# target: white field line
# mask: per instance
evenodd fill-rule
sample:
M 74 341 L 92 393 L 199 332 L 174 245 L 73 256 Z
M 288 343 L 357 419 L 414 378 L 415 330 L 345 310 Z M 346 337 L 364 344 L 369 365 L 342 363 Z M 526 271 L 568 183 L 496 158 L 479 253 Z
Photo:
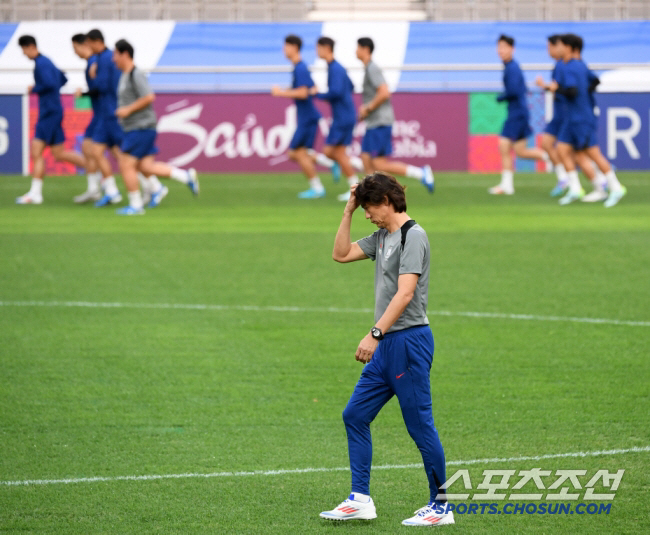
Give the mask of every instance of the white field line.
M 204 473 L 194 473 L 128 476 L 73 478 L 8 481 L 0 481 L 0 486 L 25 486 L 104 482 L 127 481 L 144 481 L 172 479 L 233 477 L 269 476 L 331 472 L 342 472 L 349 471 L 349 467 L 335 467 L 333 468 L 311 468 L 226 472 Z M 467 460 L 447 461 L 446 466 L 464 466 L 480 464 L 490 464 L 511 462 L 532 461 L 561 458 L 578 458 L 620 455 L 631 453 L 639 453 L 650 452 L 650 446 L 585 452 L 575 452 L 503 458 L 491 458 Z M 383 465 L 373 466 L 371 470 L 390 470 L 423 468 L 421 463 L 414 464 L 390 465 Z
M 153 303 L 94 302 L 76 301 L 0 301 L 0 307 L 52 307 L 75 308 L 115 308 L 138 309 L 167 309 L 190 310 L 226 311 L 279 312 L 312 313 L 358 313 L 373 314 L 373 309 L 363 308 L 317 307 L 236 305 Z M 480 318 L 534 321 L 544 321 L 601 324 L 628 326 L 650 327 L 650 321 L 621 320 L 605 318 L 573 317 L 502 313 L 462 311 L 428 310 L 427 315 L 438 316 Z

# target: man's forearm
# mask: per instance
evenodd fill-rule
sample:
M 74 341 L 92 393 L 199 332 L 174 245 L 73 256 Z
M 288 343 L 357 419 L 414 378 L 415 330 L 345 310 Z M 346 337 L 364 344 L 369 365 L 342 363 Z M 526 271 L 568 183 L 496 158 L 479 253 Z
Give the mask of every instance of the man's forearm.
M 413 297 L 413 293 L 400 292 L 398 289 L 398 292 L 394 295 L 384 313 L 375 325 L 377 327 L 385 334 L 395 323 L 403 313 Z
M 335 242 L 333 252 L 333 258 L 345 258 L 351 249 L 350 232 L 352 216 L 353 215 L 345 210 L 340 225 L 335 238 Z

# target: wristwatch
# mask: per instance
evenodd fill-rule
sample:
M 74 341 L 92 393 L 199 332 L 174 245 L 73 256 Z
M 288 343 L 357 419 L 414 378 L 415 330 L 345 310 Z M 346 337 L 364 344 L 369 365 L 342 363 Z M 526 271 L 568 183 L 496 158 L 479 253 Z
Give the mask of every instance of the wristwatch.
M 370 332 L 372 337 L 377 340 L 379 341 L 383 339 L 384 337 L 384 333 L 383 335 L 382 331 L 376 326 L 372 328 Z

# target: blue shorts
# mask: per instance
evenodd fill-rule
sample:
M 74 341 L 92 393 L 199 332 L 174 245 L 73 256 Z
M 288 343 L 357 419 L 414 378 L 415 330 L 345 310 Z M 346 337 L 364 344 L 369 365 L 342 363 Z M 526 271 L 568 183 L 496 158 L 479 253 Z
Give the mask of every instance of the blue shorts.
M 514 142 L 524 139 L 530 136 L 533 132 L 528 122 L 528 117 L 508 117 L 504 123 L 501 134 L 501 136 L 509 139 Z
M 563 121 L 560 117 L 554 117 L 547 125 L 544 132 L 556 138 L 557 138 L 561 128 Z
M 336 146 L 341 145 L 346 146 L 351 144 L 353 136 L 354 123 L 346 124 L 339 124 L 334 121 L 330 127 L 329 133 L 324 144 L 331 146 Z
M 294 150 L 300 148 L 313 148 L 313 147 L 318 130 L 318 121 L 311 122 L 301 125 L 299 124 L 291 140 L 289 147 Z
M 363 138 L 361 149 L 362 153 L 368 153 L 373 158 L 383 156 L 388 156 L 392 154 L 392 126 L 386 126 L 379 126 L 367 130 Z
M 117 119 L 118 118 L 112 119 L 99 118 L 95 126 L 92 138 L 94 142 L 108 146 L 110 148 L 116 146 L 121 146 L 124 135 L 124 133 Z
M 87 126 L 84 133 L 84 138 L 87 138 L 92 139 L 97 126 L 98 121 L 98 117 L 94 114 L 91 120 Z
M 571 123 L 565 120 L 558 134 L 558 141 L 569 144 L 577 151 L 580 151 L 598 145 L 595 125 L 584 123 Z
M 141 159 L 147 156 L 157 154 L 158 150 L 155 144 L 157 133 L 155 129 L 145 129 L 143 130 L 136 130 L 125 132 L 122 144 L 120 148 L 122 152 L 126 153 L 139 159 Z
M 36 124 L 34 137 L 46 143 L 46 145 L 57 145 L 63 143 L 65 140 L 65 135 L 62 127 L 63 115 L 57 114 L 39 118 Z

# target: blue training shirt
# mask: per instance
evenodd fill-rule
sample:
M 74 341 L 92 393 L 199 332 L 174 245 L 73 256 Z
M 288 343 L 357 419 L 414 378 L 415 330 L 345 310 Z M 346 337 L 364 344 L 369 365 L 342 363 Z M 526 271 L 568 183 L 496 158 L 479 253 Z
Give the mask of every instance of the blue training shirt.
M 117 89 L 121 73 L 112 60 L 112 52 L 106 48 L 97 55 L 97 74 L 94 80 L 95 85 L 99 92 L 99 96 L 98 109 L 101 117 L 105 119 L 112 119 L 117 120 L 115 113 L 117 106 Z
M 35 84 L 31 92 L 38 94 L 39 110 L 39 119 L 52 115 L 63 114 L 63 109 L 60 96 L 60 89 L 67 81 L 65 74 L 54 65 L 50 59 L 40 54 L 35 58 L 34 75 Z
M 297 124 L 302 125 L 320 120 L 321 114 L 315 107 L 311 94 L 305 99 L 294 99 L 297 111 Z M 312 88 L 314 85 L 311 75 L 306 65 L 303 61 L 299 61 L 294 67 L 293 73 L 292 88 L 296 89 L 302 87 Z
M 575 88 L 577 93 L 574 97 L 567 97 L 567 120 L 571 123 L 590 123 L 594 121 L 595 117 L 593 109 L 592 100 L 589 90 L 589 71 L 586 65 L 580 60 L 571 59 L 568 63 L 564 63 L 559 72 L 560 79 L 556 80 L 559 86 L 564 89 Z
M 567 105 L 565 96 L 555 93 L 553 103 L 553 119 L 563 120 L 566 116 L 566 109 Z M 561 68 L 562 61 L 558 60 L 551 73 L 551 79 L 557 81 L 559 71 Z
M 97 87 L 94 79 L 89 76 L 89 71 L 91 66 L 97 62 L 97 56 L 93 54 L 87 61 L 87 66 L 85 72 L 85 76 L 89 93 L 97 89 Z M 99 95 L 91 93 L 90 97 L 91 105 L 94 114 L 97 115 L 99 111 Z
M 500 102 L 506 100 L 508 103 L 508 116 L 513 117 L 515 116 L 528 118 L 529 113 L 528 108 L 526 95 L 527 89 L 522 71 L 518 63 L 514 59 L 508 62 L 504 62 L 504 71 L 503 75 L 504 91 L 496 99 Z
M 328 66 L 328 91 L 325 93 L 318 93 L 316 96 L 321 99 L 326 100 L 330 103 L 332 109 L 333 121 L 339 124 L 352 124 L 356 123 L 356 109 L 352 98 L 353 90 L 353 85 L 344 67 L 334 59 Z

